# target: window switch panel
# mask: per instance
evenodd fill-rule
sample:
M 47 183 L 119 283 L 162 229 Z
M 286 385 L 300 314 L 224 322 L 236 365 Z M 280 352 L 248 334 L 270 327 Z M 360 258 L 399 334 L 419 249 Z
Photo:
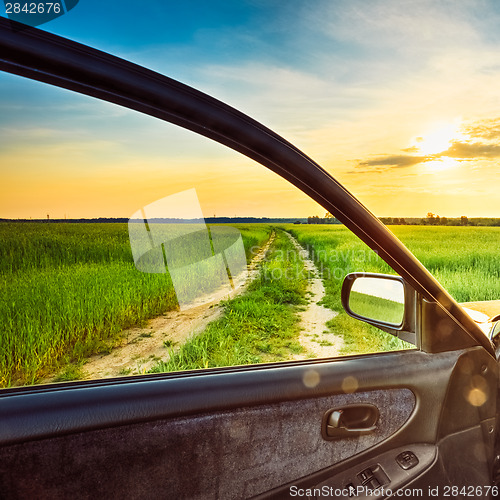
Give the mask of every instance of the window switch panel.
M 396 460 L 399 466 L 405 470 L 411 469 L 412 468 L 416 466 L 419 462 L 418 458 L 416 456 L 413 452 L 409 451 L 405 451 L 397 456 Z

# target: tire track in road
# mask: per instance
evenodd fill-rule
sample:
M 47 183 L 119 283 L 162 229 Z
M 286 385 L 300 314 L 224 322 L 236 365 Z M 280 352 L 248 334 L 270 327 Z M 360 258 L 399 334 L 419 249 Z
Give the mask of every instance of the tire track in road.
M 183 311 L 169 311 L 158 317 L 149 320 L 145 327 L 135 327 L 124 330 L 121 335 L 124 340 L 109 352 L 94 355 L 81 367 L 81 379 L 90 380 L 147 373 L 159 360 L 168 360 L 171 354 L 177 352 L 186 341 L 202 332 L 209 323 L 219 318 L 223 312 L 223 307 L 220 303 L 220 294 L 216 291 L 211 295 L 203 297 L 198 301 L 199 305 Z M 272 232 L 268 240 L 259 250 L 247 266 L 248 274 L 245 284 L 228 294 L 224 299 L 232 299 L 244 292 L 248 286 L 259 274 L 259 265 L 265 257 L 275 238 L 276 233 Z M 54 376 L 49 379 L 44 380 L 44 384 L 52 382 L 58 377 Z
M 309 257 L 308 253 L 290 233 L 286 233 L 294 245 L 304 265 L 304 270 L 309 274 L 308 285 L 308 289 L 306 293 L 310 295 L 310 300 L 305 310 L 300 312 L 300 322 L 301 332 L 299 341 L 306 351 L 306 354 L 292 356 L 294 360 L 313 358 L 325 358 L 339 356 L 344 343 L 342 338 L 328 331 L 327 322 L 339 314 L 338 313 L 318 303 L 325 297 L 325 289 L 318 269 L 315 264 Z

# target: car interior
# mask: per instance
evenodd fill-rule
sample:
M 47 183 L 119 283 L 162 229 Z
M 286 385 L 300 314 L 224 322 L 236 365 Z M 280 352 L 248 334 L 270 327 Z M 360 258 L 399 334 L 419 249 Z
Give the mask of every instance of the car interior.
M 9 124 L 3 144 L 4 207 L 28 207 L 35 192 L 47 202 L 43 219 L 66 219 L 66 214 L 53 215 L 52 200 L 61 198 L 69 206 L 115 205 L 129 217 L 127 243 L 135 273 L 162 278 L 164 260 L 190 237 L 191 250 L 182 250 L 176 270 L 193 263 L 191 252 L 217 256 L 228 288 L 235 288 L 233 277 L 247 268 L 240 230 L 226 232 L 200 223 L 185 233 L 162 235 L 153 222 L 164 214 L 196 220 L 227 214 L 231 203 L 239 202 L 243 213 L 266 217 L 258 208 L 260 199 L 268 199 L 277 206 L 322 207 L 389 266 L 387 273 L 377 273 L 351 267 L 338 294 L 346 314 L 406 346 L 385 352 L 273 361 L 153 373 L 148 372 L 83 380 L 58 381 L 51 379 L 4 384 L 0 392 L 0 480 L 3 498 L 174 498 L 178 499 L 289 498 L 388 498 L 394 495 L 423 498 L 495 498 L 498 492 L 498 345 L 494 331 L 489 336 L 389 229 L 334 177 L 295 146 L 247 115 L 193 88 L 128 61 L 41 30 L 0 18 L 0 89 L 12 92 Z M 370 311 L 373 289 L 389 289 L 398 307 L 394 317 Z M 169 273 L 178 293 L 179 312 L 189 315 L 191 296 L 181 295 L 173 265 Z M 193 287 L 197 294 L 215 292 L 202 278 Z M 141 155 L 148 149 L 155 167 L 147 174 Z M 47 108 L 61 110 L 59 120 L 49 123 Z M 29 114 L 15 116 L 23 99 L 28 99 Z M 34 296 L 43 274 L 38 283 L 26 284 L 26 297 Z M 14 280 L 4 293 L 14 297 Z M 22 150 L 17 164 L 9 153 Z M 200 159 L 200 168 L 191 168 L 192 158 Z M 56 280 L 64 271 L 49 269 Z

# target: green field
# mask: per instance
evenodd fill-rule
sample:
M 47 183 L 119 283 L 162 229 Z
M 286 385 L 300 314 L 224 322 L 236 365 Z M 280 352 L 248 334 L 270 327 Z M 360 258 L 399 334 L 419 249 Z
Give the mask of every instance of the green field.
M 388 226 L 394 233 L 415 255 L 450 293 L 459 302 L 500 299 L 500 256 L 498 249 L 500 238 L 500 227 L 440 227 L 418 226 Z M 327 276 L 331 277 L 330 286 L 338 282 L 338 278 L 350 272 L 361 271 L 395 274 L 393 270 L 362 242 L 348 230 L 342 226 L 295 226 L 291 225 L 286 227 L 310 253 Z
M 290 359 L 291 355 L 303 352 L 303 348 L 298 341 L 299 333 L 297 311 L 298 307 L 306 303 L 305 296 L 307 284 L 307 275 L 290 239 L 279 229 L 262 265 L 259 277 L 251 283 L 246 293 L 226 303 L 223 317 L 209 324 L 205 331 L 185 344 L 165 362 L 160 363 L 151 371 L 160 372 L 249 364 Z
M 134 266 L 126 224 L 110 223 L 0 223 L 0 386 L 36 382 L 47 374 L 69 363 L 80 363 L 93 353 L 110 351 L 126 327 L 143 324 L 146 320 L 178 307 L 169 274 L 151 274 L 139 272 Z M 300 260 L 278 230 L 278 238 L 264 265 L 261 276 L 244 295 L 226 303 L 224 316 L 207 328 L 208 334 L 201 337 L 189 352 L 188 346 L 162 368 L 167 370 L 277 360 L 298 352 L 296 309 L 303 299 L 305 283 Z M 500 299 L 500 259 L 497 249 L 500 227 L 458 227 L 392 226 L 391 230 L 406 244 L 459 302 Z M 328 325 L 329 331 L 344 337 L 343 354 L 383 351 L 408 347 L 397 339 L 344 314 L 340 302 L 340 288 L 345 274 L 356 271 L 393 273 L 389 266 L 341 225 L 287 225 L 280 227 L 292 233 L 315 261 L 324 280 L 327 293 L 323 304 L 340 313 Z M 270 225 L 242 224 L 237 226 L 241 231 L 248 260 L 270 236 Z M 243 336 L 246 344 L 239 343 Z
M 361 316 L 396 325 L 401 325 L 404 315 L 404 304 L 399 302 L 394 301 L 357 292 L 351 289 L 349 296 L 349 306 L 352 312 Z
M 150 274 L 137 271 L 134 265 L 126 224 L 85 224 L 1 223 L 0 228 L 0 327 L 0 386 L 7 386 L 13 383 L 32 383 L 50 371 L 70 362 L 77 363 L 94 353 L 110 349 L 124 328 L 143 323 L 148 319 L 178 307 L 169 274 Z M 270 228 L 262 225 L 241 225 L 240 228 L 248 260 L 251 256 L 253 247 L 262 245 L 269 237 Z
M 395 226 L 391 228 L 397 237 L 401 239 L 425 266 L 458 302 L 493 300 L 500 298 L 500 255 L 498 249 L 500 242 L 500 227 L 415 227 Z
M 500 256 L 497 249 L 500 238 L 500 227 L 440 227 L 418 226 L 388 226 L 443 285 L 458 302 L 500 299 Z M 309 252 L 323 276 L 327 293 L 324 304 L 341 313 L 328 324 L 332 331 L 344 337 L 345 344 L 343 354 L 363 353 L 389 350 L 408 346 L 395 338 L 384 334 L 375 328 L 355 320 L 343 312 L 340 300 L 340 292 L 344 275 L 351 272 L 362 271 L 395 274 L 390 267 L 345 227 L 338 225 L 284 225 Z

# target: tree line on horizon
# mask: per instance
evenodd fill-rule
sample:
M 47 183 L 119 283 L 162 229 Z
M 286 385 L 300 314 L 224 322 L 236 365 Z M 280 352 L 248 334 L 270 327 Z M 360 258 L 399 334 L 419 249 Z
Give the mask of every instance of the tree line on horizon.
M 307 223 L 310 224 L 341 224 L 341 222 L 337 219 L 329 212 L 327 212 L 323 218 L 321 218 L 317 215 L 313 216 L 309 216 L 307 219 Z
M 380 220 L 386 225 L 420 225 L 443 226 L 500 226 L 500 218 L 488 218 L 486 217 L 470 218 L 464 215 L 460 217 L 450 218 L 429 212 L 425 218 L 415 218 L 381 217 Z
M 443 226 L 500 226 L 500 218 L 470 218 L 464 215 L 458 218 L 449 218 L 445 216 L 441 216 L 428 211 L 426 218 L 400 217 L 381 217 L 380 220 L 386 225 L 420 225 Z M 314 216 L 310 216 L 306 219 L 308 224 L 342 224 L 339 220 L 334 217 L 331 213 L 327 212 L 324 217 Z M 302 223 L 297 220 L 296 223 Z
M 380 217 L 380 220 L 386 225 L 419 225 L 442 226 L 500 226 L 500 218 L 486 217 L 482 217 L 470 218 L 466 216 L 462 216 L 458 218 L 451 218 L 439 215 L 429 212 L 425 218 L 405 217 Z M 279 218 L 257 217 L 209 217 L 203 220 L 206 223 L 213 224 L 244 223 L 283 223 L 306 224 L 343 224 L 329 212 L 327 212 L 323 218 L 316 215 L 305 218 Z M 18 222 L 45 223 L 128 223 L 130 219 L 124 218 L 102 218 L 56 219 L 16 219 L 0 218 L 0 223 Z M 182 223 L 186 223 L 203 222 L 199 219 L 154 219 L 149 222 Z

